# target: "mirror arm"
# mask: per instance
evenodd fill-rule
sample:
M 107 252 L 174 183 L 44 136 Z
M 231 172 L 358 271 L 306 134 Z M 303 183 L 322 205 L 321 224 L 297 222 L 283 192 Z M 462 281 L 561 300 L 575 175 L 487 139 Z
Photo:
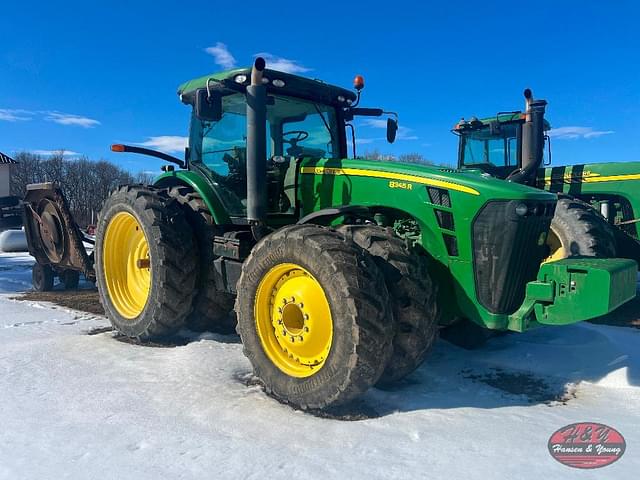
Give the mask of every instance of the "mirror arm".
M 397 113 L 396 112 L 388 111 L 383 111 L 382 114 L 386 115 L 390 115 L 395 117 L 396 122 L 398 122 L 399 118 Z
M 181 168 L 186 168 L 186 162 L 170 155 L 157 151 L 141 147 L 119 144 L 115 144 L 111 146 L 111 151 L 116 152 L 133 153 L 146 155 L 156 157 L 169 162 L 176 164 Z

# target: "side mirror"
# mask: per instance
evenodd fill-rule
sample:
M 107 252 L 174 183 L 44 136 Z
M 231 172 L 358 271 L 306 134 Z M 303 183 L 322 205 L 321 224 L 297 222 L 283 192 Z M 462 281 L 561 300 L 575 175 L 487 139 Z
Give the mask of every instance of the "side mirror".
M 391 118 L 387 118 L 386 136 L 387 138 L 388 143 L 394 143 L 396 136 L 398 128 L 398 124 L 397 120 Z
M 221 119 L 222 115 L 222 95 L 217 91 L 210 91 L 208 92 L 206 88 L 196 89 L 195 104 L 195 114 L 200 120 L 209 121 L 217 121 Z

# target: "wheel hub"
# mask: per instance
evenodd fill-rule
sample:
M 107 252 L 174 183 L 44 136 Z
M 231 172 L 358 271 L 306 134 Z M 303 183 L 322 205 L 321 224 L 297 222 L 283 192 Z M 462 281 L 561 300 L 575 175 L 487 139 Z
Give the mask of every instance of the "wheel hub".
M 140 315 L 146 305 L 151 286 L 151 266 L 149 256 L 149 246 L 143 230 L 138 221 L 131 213 L 122 211 L 116 214 L 109 223 L 106 228 L 103 250 L 103 265 L 109 298 L 120 315 L 127 319 L 133 319 Z
M 330 308 L 323 289 L 317 280 L 306 269 L 294 264 L 281 264 L 270 270 L 263 278 L 258 289 L 255 308 L 258 333 L 266 354 L 276 366 L 289 375 L 297 377 L 306 377 L 314 374 L 324 365 L 330 349 L 333 331 Z

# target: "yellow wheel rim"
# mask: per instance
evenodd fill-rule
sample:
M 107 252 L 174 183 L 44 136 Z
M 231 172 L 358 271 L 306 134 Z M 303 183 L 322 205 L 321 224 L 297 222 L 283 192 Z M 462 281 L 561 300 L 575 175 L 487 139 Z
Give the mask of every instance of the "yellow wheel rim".
M 103 245 L 103 268 L 108 294 L 112 304 L 120 315 L 127 319 L 133 319 L 140 315 L 144 309 L 148 299 L 151 285 L 151 269 L 149 257 L 149 249 L 147 239 L 138 221 L 131 213 L 122 211 L 116 214 L 107 225 Z
M 566 250 L 560 238 L 554 230 L 555 229 L 551 228 L 547 236 L 546 242 L 549 248 L 550 252 L 548 257 L 542 261 L 543 263 L 552 262 L 563 259 L 567 257 Z
M 266 355 L 279 369 L 288 375 L 300 378 L 308 377 L 318 372 L 325 363 L 331 347 L 333 332 L 333 325 L 330 307 L 323 289 L 318 281 L 305 269 L 293 263 L 284 263 L 273 267 L 261 280 L 256 293 L 254 310 L 257 332 Z

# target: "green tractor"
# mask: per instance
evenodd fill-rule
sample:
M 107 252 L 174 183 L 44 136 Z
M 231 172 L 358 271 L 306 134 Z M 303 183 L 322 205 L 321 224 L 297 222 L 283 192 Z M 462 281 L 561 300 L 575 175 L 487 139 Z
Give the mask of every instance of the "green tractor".
M 623 259 L 569 259 L 540 265 L 548 251 L 545 243 L 557 202 L 556 194 L 471 172 L 348 157 L 348 131 L 355 147 L 355 131 L 351 123 L 356 116 L 387 116 L 387 140 L 394 141 L 398 116 L 380 109 L 358 107 L 363 80 L 356 76 L 355 92 L 321 82 L 265 68 L 265 60 L 258 58 L 252 68 L 238 69 L 199 78 L 183 84 L 178 91 L 181 101 L 192 107 L 188 147 L 185 160 L 133 146 L 113 145 L 113 151 L 151 154 L 171 162 L 151 186 L 127 185 L 112 193 L 101 210 L 95 242 L 95 274 L 102 304 L 115 329 L 127 336 L 145 340 L 173 334 L 185 325 L 224 324 L 234 308 L 244 351 L 268 394 L 302 409 L 329 409 L 353 399 L 375 385 L 388 385 L 405 377 L 421 364 L 441 330 L 463 320 L 484 329 L 521 332 L 539 325 L 565 325 L 606 314 L 635 296 L 636 263 Z
M 548 260 L 556 260 L 572 256 L 623 257 L 640 261 L 640 162 L 597 163 L 551 167 L 551 142 L 546 133 L 551 127 L 548 121 L 544 119 L 545 100 L 533 100 L 531 92 L 528 88 L 525 92 L 526 111 L 501 112 L 492 117 L 482 119 L 472 118 L 468 121 L 463 119 L 455 125 L 452 131 L 459 136 L 458 168 L 475 171 L 514 182 L 519 182 L 559 194 L 559 200 L 548 238 L 549 253 Z M 547 147 L 546 163 L 542 159 L 545 147 L 530 148 L 526 129 L 527 115 L 532 106 L 541 110 L 541 120 L 535 124 L 533 135 Z

